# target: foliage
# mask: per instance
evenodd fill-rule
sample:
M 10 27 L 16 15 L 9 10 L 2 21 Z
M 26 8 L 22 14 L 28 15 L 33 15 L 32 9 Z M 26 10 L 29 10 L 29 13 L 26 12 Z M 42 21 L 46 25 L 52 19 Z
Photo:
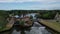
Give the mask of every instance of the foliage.
M 3 11 L 0 11 L 0 29 L 1 31 L 4 27 L 5 29 L 6 22 L 7 24 L 6 18 L 8 15 L 8 13 Z
M 41 18 L 48 19 L 54 19 L 54 18 L 56 14 L 56 12 L 50 11 L 47 12 L 42 14 L 41 13 Z
M 40 14 L 36 14 L 35 16 L 36 18 L 40 18 L 42 16 Z
M 35 16 L 38 18 L 49 19 L 50 19 L 54 18 L 57 12 L 60 14 L 60 10 L 6 10 L 8 11 L 4 10 L 0 10 L 0 29 L 3 29 L 7 23 L 6 18 L 7 18 L 9 14 L 16 14 L 20 15 L 21 14 L 25 14 L 23 15 L 30 13 L 41 13 Z M 20 21 L 20 24 L 24 25 L 24 21 Z M 31 18 L 32 20 L 32 16 L 30 16 Z
M 33 19 L 33 16 L 31 14 L 30 19 Z
M 24 25 L 25 21 L 21 20 L 19 24 L 22 25 Z

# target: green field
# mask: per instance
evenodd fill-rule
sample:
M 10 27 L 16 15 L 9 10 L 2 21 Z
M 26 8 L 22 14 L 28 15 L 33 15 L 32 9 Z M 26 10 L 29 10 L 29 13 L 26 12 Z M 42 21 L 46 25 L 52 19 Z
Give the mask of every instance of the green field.
M 36 16 L 37 18 L 50 19 L 54 18 L 56 13 L 58 12 L 56 11 L 58 11 L 59 15 L 60 14 L 60 10 L 14 10 L 4 11 L 6 10 L 0 10 L 0 31 L 1 31 L 6 29 L 5 25 L 8 23 L 6 20 L 9 14 L 14 14 L 14 15 L 18 14 L 19 15 L 23 14 L 23 15 L 31 13 L 38 13 L 40 15 Z M 60 25 L 59 23 L 43 23 L 49 26 L 54 28 L 55 29 L 60 31 L 60 28 L 59 30 L 60 27 L 59 28 Z
M 58 32 L 60 32 L 60 23 L 56 22 L 51 22 L 53 21 L 49 22 L 51 21 L 42 20 L 41 23 L 57 31 Z
M 7 22 L 5 18 L 6 18 L 7 13 L 0 11 L 0 31 L 5 29 L 5 24 L 6 26 Z

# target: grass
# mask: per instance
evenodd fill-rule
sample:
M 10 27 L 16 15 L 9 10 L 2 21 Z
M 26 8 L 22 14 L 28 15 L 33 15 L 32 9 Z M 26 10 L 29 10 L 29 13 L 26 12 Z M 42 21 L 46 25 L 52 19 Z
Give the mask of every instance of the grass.
M 9 30 L 6 28 L 2 28 L 1 30 L 0 28 L 0 33 L 2 31 Z
M 0 31 L 1 31 L 8 29 L 4 26 L 7 24 L 7 21 L 6 21 L 4 16 L 0 16 Z
M 57 31 L 60 32 L 60 23 L 56 22 L 51 22 L 42 20 L 41 23 Z

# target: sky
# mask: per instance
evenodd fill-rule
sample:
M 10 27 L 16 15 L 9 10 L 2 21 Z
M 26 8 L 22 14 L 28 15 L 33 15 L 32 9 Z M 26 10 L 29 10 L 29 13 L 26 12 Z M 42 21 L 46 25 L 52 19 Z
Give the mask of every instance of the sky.
M 59 9 L 60 11 L 60 0 L 0 0 L 0 10 L 54 10 Z

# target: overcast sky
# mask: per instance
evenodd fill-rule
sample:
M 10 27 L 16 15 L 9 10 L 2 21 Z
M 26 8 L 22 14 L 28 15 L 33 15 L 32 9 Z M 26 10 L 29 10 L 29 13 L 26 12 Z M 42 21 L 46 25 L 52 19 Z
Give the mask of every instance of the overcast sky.
M 60 9 L 60 0 L 0 0 L 0 10 L 16 10 L 14 9 L 21 10 L 21 9 L 24 10 L 51 10 L 56 9 Z

